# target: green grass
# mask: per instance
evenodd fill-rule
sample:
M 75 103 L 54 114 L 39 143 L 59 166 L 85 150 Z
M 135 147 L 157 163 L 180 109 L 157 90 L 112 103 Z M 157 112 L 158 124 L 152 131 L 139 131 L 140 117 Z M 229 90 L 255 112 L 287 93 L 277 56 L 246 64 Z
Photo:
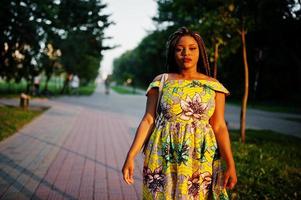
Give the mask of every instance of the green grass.
M 120 86 L 112 86 L 111 88 L 116 92 L 120 94 L 135 94 L 132 89 L 128 89 Z
M 94 92 L 96 88 L 96 83 L 92 83 L 90 84 L 86 85 L 88 86 L 81 86 L 79 89 L 79 95 L 92 95 Z
M 24 81 L 19 82 L 21 83 L 17 83 L 11 82 L 13 83 L 0 82 L 0 95 L 1 97 L 12 98 L 19 97 L 20 93 L 25 92 L 26 90 L 26 82 Z M 48 86 L 49 96 L 60 96 L 61 94 L 62 85 L 62 81 L 58 79 L 54 78 L 53 78 L 49 81 Z M 78 90 L 78 94 L 81 95 L 92 95 L 96 88 L 96 83 L 91 83 L 85 86 L 80 86 Z M 40 92 L 41 92 L 40 96 L 48 96 L 42 92 L 44 89 L 45 85 L 45 81 L 42 81 L 40 87 Z M 70 89 L 68 92 L 67 90 L 67 95 L 71 95 Z
M 34 118 L 43 112 L 44 109 L 26 110 L 16 107 L 12 107 L 0 106 L 0 141 L 4 140 L 3 139 L 8 137 L 16 132 L 22 127 L 29 122 Z
M 295 137 L 279 134 L 269 131 L 263 131 L 247 130 L 246 135 L 246 144 L 241 144 L 239 140 L 239 132 L 236 130 L 231 130 L 230 133 L 232 144 L 232 148 L 236 165 L 238 178 L 238 182 L 234 189 L 229 192 L 230 199 L 278 199 L 300 199 L 301 195 L 300 187 L 301 183 L 301 150 L 300 152 L 301 139 Z

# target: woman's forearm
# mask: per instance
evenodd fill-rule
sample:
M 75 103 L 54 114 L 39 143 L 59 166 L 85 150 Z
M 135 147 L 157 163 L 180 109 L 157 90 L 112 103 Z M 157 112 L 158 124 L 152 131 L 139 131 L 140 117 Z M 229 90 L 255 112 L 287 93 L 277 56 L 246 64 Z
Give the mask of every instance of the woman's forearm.
M 154 123 L 147 120 L 142 120 L 137 129 L 135 137 L 130 149 L 128 153 L 128 157 L 132 157 L 132 158 L 136 157 L 136 156 L 140 151 L 146 139 L 148 138 L 149 134 L 151 134 L 150 131 L 151 130 Z
M 226 127 L 221 127 L 217 130 L 215 131 L 215 135 L 221 155 L 225 161 L 227 165 L 228 168 L 235 168 L 235 165 L 233 157 L 231 148 L 229 135 L 227 127 L 225 126 Z

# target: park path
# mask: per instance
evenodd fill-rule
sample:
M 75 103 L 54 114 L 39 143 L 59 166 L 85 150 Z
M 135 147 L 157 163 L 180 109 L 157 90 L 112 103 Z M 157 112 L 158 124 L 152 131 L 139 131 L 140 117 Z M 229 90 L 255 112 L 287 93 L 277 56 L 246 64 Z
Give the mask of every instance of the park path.
M 95 93 L 88 97 L 63 97 L 52 99 L 35 99 L 31 102 L 31 106 L 51 106 L 51 108 L 9 138 L 0 143 L 0 199 L 82 199 L 87 200 L 91 199 L 98 200 L 141 199 L 142 171 L 142 155 L 137 156 L 135 174 L 135 183 L 132 187 L 123 183 L 121 171 L 122 165 L 134 136 L 137 127 L 145 109 L 145 103 L 146 99 L 144 95 L 120 95 L 113 92 L 109 95 L 105 95 L 103 86 L 101 83 Z M 247 113 L 247 128 L 269 129 L 301 137 L 300 115 L 267 112 L 249 109 Z M 230 128 L 237 128 L 239 124 L 239 107 L 227 105 L 226 110 L 226 118 Z M 18 105 L 18 100 L 10 100 L 0 99 L 0 104 L 7 104 Z
M 65 97 L 52 100 L 37 99 L 32 102 L 32 106 L 43 105 L 52 105 L 50 109 L 27 125 L 14 135 L 0 143 L 0 199 L 82 199 L 86 200 L 93 199 L 108 199 L 112 200 L 125 199 L 141 199 L 142 174 L 142 159 L 141 155 L 137 158 L 135 174 L 135 183 L 132 187 L 123 183 L 121 171 L 124 160 L 134 135 L 134 128 L 138 124 L 131 117 L 120 112 L 119 105 L 112 104 L 118 95 L 114 93 L 108 96 L 104 95 L 102 84 L 91 97 Z M 11 101 L 5 101 L 12 103 L 18 103 Z

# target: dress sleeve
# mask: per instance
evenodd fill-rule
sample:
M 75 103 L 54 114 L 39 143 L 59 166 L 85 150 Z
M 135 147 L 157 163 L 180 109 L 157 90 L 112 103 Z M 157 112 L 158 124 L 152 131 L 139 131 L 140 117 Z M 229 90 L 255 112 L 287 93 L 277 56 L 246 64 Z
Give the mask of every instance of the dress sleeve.
M 152 81 L 149 85 L 145 93 L 146 97 L 148 94 L 149 90 L 155 87 L 158 87 L 159 89 L 160 81 Z
M 209 86 L 214 90 L 220 92 L 225 93 L 226 96 L 229 96 L 230 94 L 230 92 L 225 88 L 223 84 L 217 81 L 214 81 L 210 83 Z

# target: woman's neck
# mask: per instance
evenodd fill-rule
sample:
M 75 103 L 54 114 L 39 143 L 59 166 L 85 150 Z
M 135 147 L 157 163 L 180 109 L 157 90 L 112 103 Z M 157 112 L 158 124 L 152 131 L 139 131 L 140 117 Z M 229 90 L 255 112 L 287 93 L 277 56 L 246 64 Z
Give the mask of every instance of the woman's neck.
M 196 69 L 183 69 L 185 70 L 181 70 L 179 74 L 180 78 L 189 79 L 197 77 L 199 74 Z

